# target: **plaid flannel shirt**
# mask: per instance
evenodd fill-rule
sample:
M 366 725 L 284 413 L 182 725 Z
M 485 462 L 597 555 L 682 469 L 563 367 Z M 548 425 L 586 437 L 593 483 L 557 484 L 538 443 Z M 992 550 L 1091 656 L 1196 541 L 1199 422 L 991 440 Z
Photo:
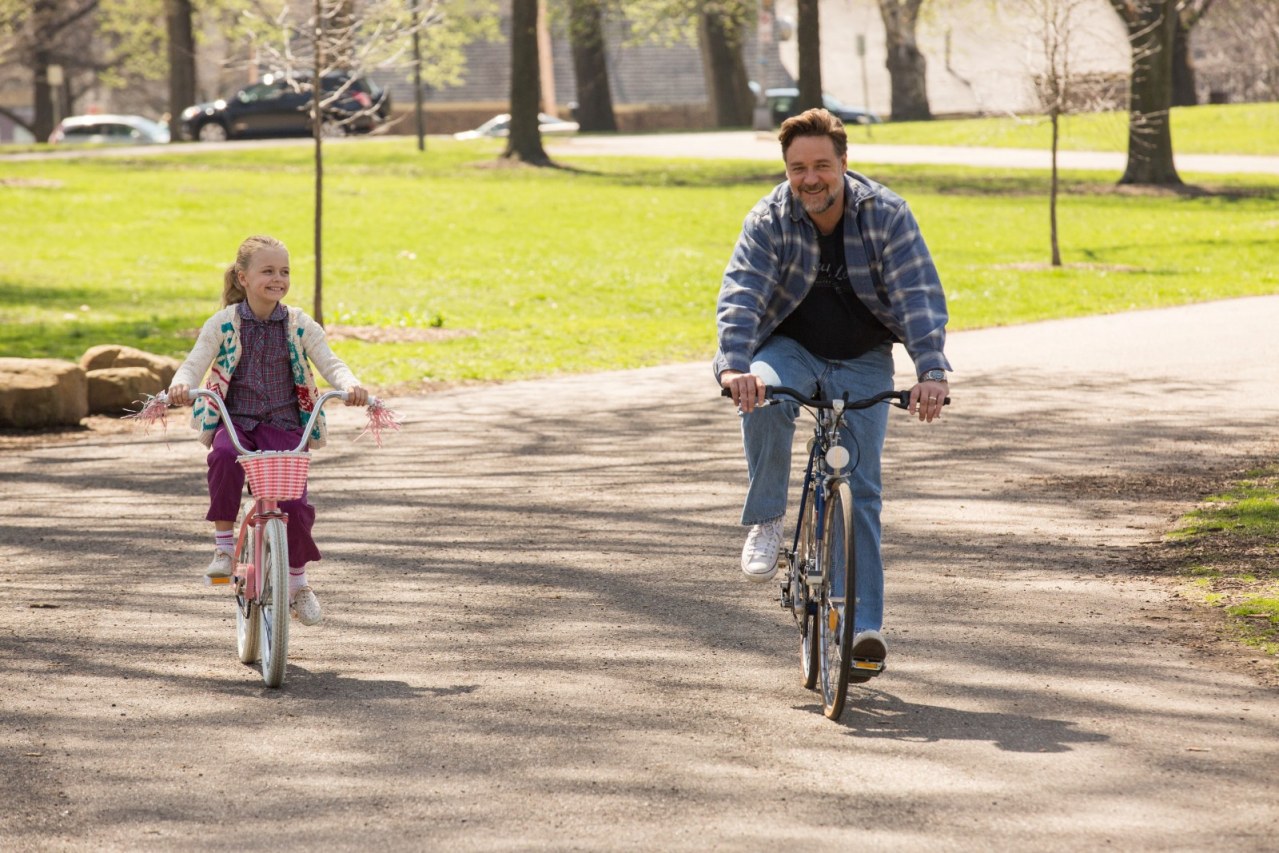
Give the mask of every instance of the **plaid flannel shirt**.
M 945 331 L 948 315 L 940 279 L 913 215 L 904 199 L 877 183 L 851 170 L 845 174 L 844 243 L 850 286 L 871 312 L 903 343 L 919 374 L 931 369 L 952 369 L 944 354 Z M 794 200 L 788 182 L 782 182 L 750 211 L 723 277 L 717 308 L 719 350 L 712 365 L 717 379 L 725 369 L 749 372 L 752 358 L 782 322 L 804 299 L 813 285 L 820 260 L 818 232 L 803 207 Z M 858 226 L 859 220 L 881 268 L 882 290 L 875 285 Z
M 293 378 L 287 332 L 288 312 L 282 303 L 276 305 L 270 316 L 265 320 L 258 319 L 246 301 L 239 303 L 241 354 L 225 397 L 225 403 L 235 425 L 242 430 L 252 430 L 261 422 L 286 430 L 300 430 L 302 426 L 299 411 L 297 390 Z

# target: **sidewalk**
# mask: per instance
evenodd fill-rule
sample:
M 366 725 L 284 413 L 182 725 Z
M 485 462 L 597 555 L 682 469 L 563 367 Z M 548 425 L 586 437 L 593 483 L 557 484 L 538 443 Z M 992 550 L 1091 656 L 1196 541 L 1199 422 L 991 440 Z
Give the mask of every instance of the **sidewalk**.
M 730 158 L 774 160 L 780 164 L 780 150 L 775 134 L 752 131 L 721 131 L 683 134 L 548 137 L 543 141 L 551 156 L 590 155 L 630 155 L 662 157 Z M 1051 168 L 1050 151 L 1032 149 L 864 144 L 850 139 L 849 163 L 962 165 L 1015 168 Z M 1238 173 L 1279 174 L 1279 156 L 1174 154 L 1176 169 L 1189 173 Z M 1127 159 L 1126 153 L 1106 152 L 1060 151 L 1058 160 L 1060 168 L 1067 169 L 1124 171 Z

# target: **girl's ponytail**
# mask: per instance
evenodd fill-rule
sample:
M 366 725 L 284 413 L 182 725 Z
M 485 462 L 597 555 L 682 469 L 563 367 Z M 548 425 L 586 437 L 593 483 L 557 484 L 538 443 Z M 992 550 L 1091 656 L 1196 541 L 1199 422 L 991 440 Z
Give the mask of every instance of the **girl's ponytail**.
M 237 265 L 233 263 L 226 268 L 224 275 L 224 287 L 222 297 L 222 308 L 242 302 L 246 299 L 246 293 L 239 283 L 237 273 Z

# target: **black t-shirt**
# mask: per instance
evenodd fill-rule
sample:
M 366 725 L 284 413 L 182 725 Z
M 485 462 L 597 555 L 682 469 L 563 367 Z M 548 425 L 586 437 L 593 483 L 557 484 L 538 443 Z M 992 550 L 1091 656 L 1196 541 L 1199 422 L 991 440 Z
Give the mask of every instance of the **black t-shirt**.
M 819 236 L 820 256 L 818 272 L 812 288 L 795 310 L 783 320 L 774 333 L 791 338 L 813 354 L 831 360 L 847 360 L 859 357 L 879 345 L 892 339 L 892 333 L 879 321 L 856 295 L 849 283 L 844 248 L 844 218 L 842 217 L 830 234 Z

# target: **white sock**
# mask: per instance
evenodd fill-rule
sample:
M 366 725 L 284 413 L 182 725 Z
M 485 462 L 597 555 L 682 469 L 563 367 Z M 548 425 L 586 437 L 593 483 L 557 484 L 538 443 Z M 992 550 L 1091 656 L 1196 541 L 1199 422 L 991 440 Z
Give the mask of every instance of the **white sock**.
M 215 531 L 215 547 L 229 554 L 234 554 L 235 534 L 234 530 L 226 531 Z
M 290 596 L 294 595 L 304 586 L 308 585 L 305 569 L 298 569 L 290 568 L 289 583 L 289 592 Z

